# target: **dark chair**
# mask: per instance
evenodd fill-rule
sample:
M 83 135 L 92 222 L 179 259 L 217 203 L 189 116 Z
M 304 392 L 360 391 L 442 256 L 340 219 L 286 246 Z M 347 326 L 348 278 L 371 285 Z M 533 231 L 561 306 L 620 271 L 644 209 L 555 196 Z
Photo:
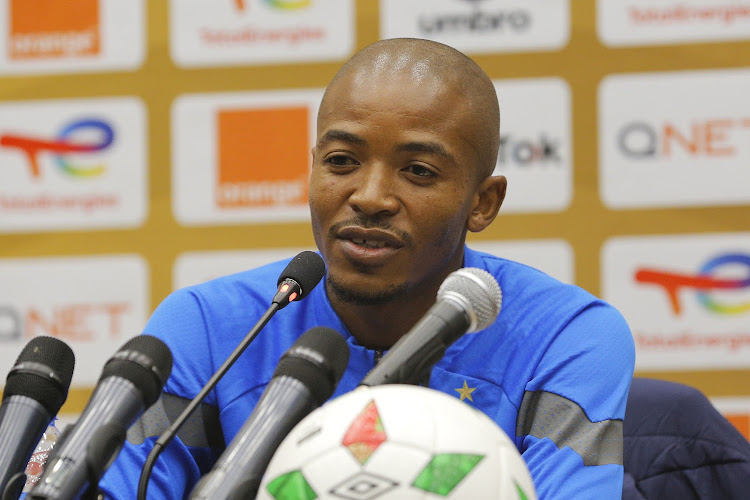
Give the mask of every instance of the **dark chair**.
M 624 471 L 623 500 L 706 499 L 750 499 L 750 444 L 729 421 L 720 414 L 700 391 L 686 385 L 660 380 L 634 377 L 628 399 L 624 423 Z

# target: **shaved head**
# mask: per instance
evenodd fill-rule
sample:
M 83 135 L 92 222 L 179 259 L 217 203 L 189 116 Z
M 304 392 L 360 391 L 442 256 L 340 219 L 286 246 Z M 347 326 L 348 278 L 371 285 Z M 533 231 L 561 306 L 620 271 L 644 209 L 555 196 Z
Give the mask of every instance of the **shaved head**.
M 396 38 L 378 41 L 364 48 L 347 61 L 336 74 L 327 88 L 321 103 L 320 113 L 324 113 L 338 104 L 331 99 L 331 91 L 344 81 L 351 85 L 351 89 L 357 89 L 371 82 L 397 80 L 414 87 L 427 94 L 437 94 L 447 87 L 455 91 L 460 100 L 456 105 L 465 107 L 471 118 L 471 130 L 466 132 L 474 135 L 479 161 L 477 168 L 478 180 L 483 179 L 491 175 L 495 168 L 500 140 L 499 135 L 500 119 L 498 101 L 494 86 L 487 74 L 471 59 L 459 51 L 441 43 L 422 39 Z

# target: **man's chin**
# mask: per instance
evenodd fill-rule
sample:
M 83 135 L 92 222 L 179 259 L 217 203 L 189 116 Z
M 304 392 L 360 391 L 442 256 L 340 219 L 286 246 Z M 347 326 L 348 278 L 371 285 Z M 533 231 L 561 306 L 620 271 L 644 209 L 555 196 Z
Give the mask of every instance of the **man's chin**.
M 406 283 L 398 285 L 391 285 L 384 288 L 376 289 L 364 289 L 361 287 L 353 287 L 341 282 L 329 274 L 326 279 L 327 287 L 328 292 L 334 296 L 339 300 L 355 305 L 368 306 L 386 304 L 406 296 L 408 292 L 408 287 Z

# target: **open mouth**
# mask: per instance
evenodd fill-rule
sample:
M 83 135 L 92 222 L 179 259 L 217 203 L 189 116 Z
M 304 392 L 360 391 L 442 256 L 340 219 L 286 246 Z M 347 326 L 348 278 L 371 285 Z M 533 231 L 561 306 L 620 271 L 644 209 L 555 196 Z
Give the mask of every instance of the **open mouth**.
M 351 241 L 357 245 L 363 246 L 369 248 L 383 248 L 388 244 L 384 241 L 374 240 L 368 240 L 360 238 L 352 238 Z

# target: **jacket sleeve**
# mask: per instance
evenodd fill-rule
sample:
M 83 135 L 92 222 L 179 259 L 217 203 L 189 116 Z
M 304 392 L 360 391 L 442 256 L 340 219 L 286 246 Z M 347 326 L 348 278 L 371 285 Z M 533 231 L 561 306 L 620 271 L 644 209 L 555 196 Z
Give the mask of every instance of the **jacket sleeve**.
M 635 353 L 633 338 L 625 320 L 614 308 L 603 302 L 597 302 L 582 310 L 563 326 L 547 348 L 526 386 L 518 416 L 516 432 L 519 447 L 533 477 L 539 499 L 621 499 L 623 479 L 623 421 L 629 387 L 633 376 Z
M 173 368 L 159 400 L 142 415 L 129 429 L 124 447 L 98 484 L 106 498 L 129 500 L 137 498 L 138 484 L 145 461 L 159 436 L 175 421 L 213 372 L 207 329 L 198 297 L 186 288 L 171 294 L 158 306 L 144 329 L 144 333 L 158 337 L 168 345 L 173 356 Z M 163 449 L 149 477 L 148 498 L 183 499 L 203 474 L 208 471 L 219 455 L 224 444 L 216 406 L 210 393 L 205 402 L 197 408 L 179 431 L 177 436 Z

